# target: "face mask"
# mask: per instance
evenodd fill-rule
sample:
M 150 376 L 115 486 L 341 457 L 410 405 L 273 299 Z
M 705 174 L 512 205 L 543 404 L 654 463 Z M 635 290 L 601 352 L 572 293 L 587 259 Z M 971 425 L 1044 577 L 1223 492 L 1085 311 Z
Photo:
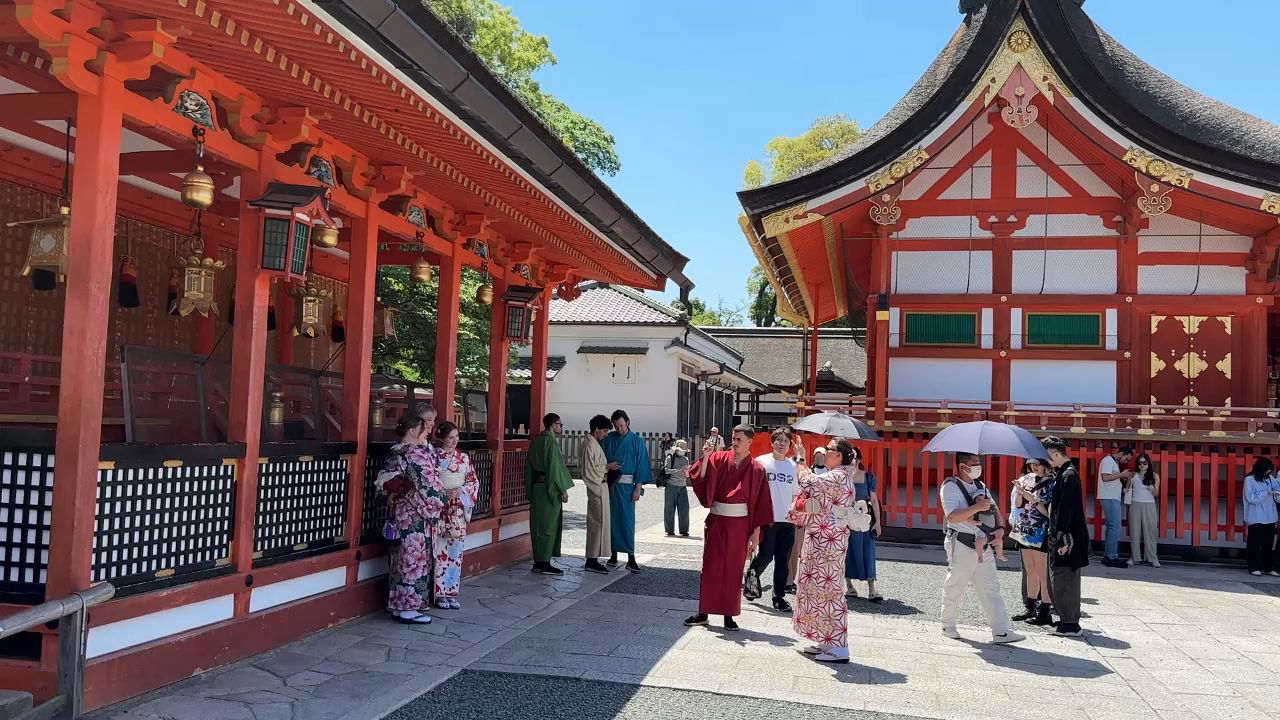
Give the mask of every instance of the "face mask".
M 971 480 L 975 480 L 979 479 L 982 475 L 982 468 L 979 466 L 972 466 L 968 468 L 967 476 Z

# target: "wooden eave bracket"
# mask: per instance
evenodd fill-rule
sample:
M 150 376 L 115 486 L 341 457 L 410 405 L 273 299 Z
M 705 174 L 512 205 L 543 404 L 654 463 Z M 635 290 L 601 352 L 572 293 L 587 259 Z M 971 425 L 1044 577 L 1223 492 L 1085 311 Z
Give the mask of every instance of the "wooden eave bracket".
M 1246 266 L 1249 273 L 1255 278 L 1261 280 L 1266 280 L 1271 267 L 1280 251 L 1280 225 L 1271 230 L 1254 238 L 1248 261 Z
M 373 191 L 368 199 L 380 203 L 392 197 L 404 195 L 413 195 L 412 183 L 414 176 L 407 166 L 384 166 L 378 169 L 369 182 L 369 186 Z

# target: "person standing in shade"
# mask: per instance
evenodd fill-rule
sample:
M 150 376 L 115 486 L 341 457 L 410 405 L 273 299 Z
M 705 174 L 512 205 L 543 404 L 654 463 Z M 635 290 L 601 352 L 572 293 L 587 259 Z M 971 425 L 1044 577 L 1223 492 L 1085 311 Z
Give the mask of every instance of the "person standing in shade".
M 677 515 L 679 532 L 682 537 L 689 537 L 689 509 L 687 468 L 692 463 L 686 441 L 681 439 L 676 441 L 664 460 L 664 471 L 666 475 L 666 485 L 664 489 L 664 527 L 668 537 L 674 536 L 677 528 Z
M 423 611 L 429 607 L 433 583 L 432 564 L 432 534 L 445 506 L 445 493 L 440 484 L 438 458 L 435 448 L 428 442 L 436 416 L 435 410 L 428 406 L 400 417 L 396 429 L 397 441 L 393 446 L 374 482 L 377 491 L 387 498 L 388 517 L 382 533 L 389 544 L 389 593 L 387 609 L 400 623 L 429 624 L 433 619 Z
M 762 596 L 761 575 L 769 564 L 773 563 L 772 607 L 781 612 L 789 612 L 793 609 L 784 597 L 790 570 L 790 561 L 796 535 L 796 526 L 788 519 L 798 490 L 796 464 L 788 455 L 792 448 L 791 431 L 786 427 L 773 430 L 770 437 L 772 452 L 755 459 L 763 467 L 773 507 L 773 524 L 755 531 L 759 538 L 757 555 L 748 568 L 744 589 L 744 597 L 754 601 Z
M 618 553 L 628 553 L 627 569 L 633 573 L 640 573 L 640 568 L 635 558 L 635 505 L 643 495 L 643 486 L 651 482 L 652 473 L 648 451 L 644 441 L 638 434 L 631 432 L 629 417 L 625 411 L 618 409 L 610 417 L 615 431 L 608 434 L 603 442 L 609 470 L 620 473 L 618 480 L 611 488 L 610 501 L 611 523 L 611 550 L 608 566 L 618 567 Z
M 436 606 L 442 609 L 460 609 L 458 600 L 462 567 L 462 559 L 466 544 L 467 526 L 478 498 L 478 480 L 467 454 L 458 449 L 459 429 L 454 423 L 445 421 L 436 428 L 435 435 L 440 444 L 438 457 L 440 482 L 446 496 L 446 504 L 433 536 L 435 592 Z
M 1160 477 L 1154 470 L 1150 455 L 1143 453 L 1135 460 L 1136 474 L 1131 481 L 1130 528 L 1131 542 L 1131 556 L 1128 562 L 1130 566 L 1142 562 L 1144 549 L 1146 562 L 1157 568 L 1161 567 L 1158 557 L 1157 540 L 1158 536 L 1159 516 L 1157 499 L 1160 491 Z
M 1245 477 L 1244 496 L 1244 516 L 1247 527 L 1246 542 L 1246 552 L 1247 568 L 1251 575 L 1259 576 L 1266 572 L 1274 576 L 1280 575 L 1274 562 L 1273 549 L 1277 523 L 1277 503 L 1280 499 L 1280 484 L 1274 476 L 1275 466 L 1269 458 L 1257 458 L 1249 475 Z
M 588 498 L 585 561 L 584 569 L 598 573 L 608 573 L 608 569 L 600 562 L 600 558 L 609 555 L 610 533 L 610 493 L 607 481 L 607 462 L 601 443 L 610 430 L 611 425 L 608 418 L 602 415 L 595 415 L 589 422 L 590 438 L 582 440 L 579 450 L 578 466 L 585 484 Z
M 1048 535 L 1050 563 L 1050 590 L 1054 606 L 1060 618 L 1055 629 L 1058 636 L 1079 637 L 1083 633 L 1079 623 L 1081 612 L 1081 570 L 1089 565 L 1089 535 L 1084 513 L 1084 494 L 1078 472 L 1067 455 L 1067 446 L 1061 439 L 1052 436 L 1041 440 L 1049 456 L 1049 463 L 1055 470 L 1055 484 L 1050 511 Z
M 561 554 L 563 504 L 568 500 L 568 491 L 574 484 L 563 459 L 559 444 L 559 436 L 563 431 L 563 425 L 558 414 L 550 413 L 543 418 L 544 431 L 531 442 L 526 461 L 526 489 L 530 504 L 530 528 L 534 562 L 533 571 L 548 575 L 561 575 L 564 571 L 552 564 L 551 559 Z
M 1122 497 L 1133 476 L 1133 472 L 1124 468 L 1133 457 L 1133 449 L 1127 446 L 1118 448 L 1113 454 L 1104 457 L 1100 463 L 1097 497 L 1102 507 L 1104 518 L 1104 553 L 1103 564 L 1110 567 L 1128 567 L 1118 556 L 1118 551 L 1123 515 Z
M 944 547 L 948 564 L 948 572 L 943 586 L 942 617 L 942 633 L 955 640 L 961 637 L 956 626 L 960 602 L 967 587 L 973 586 L 992 632 L 992 643 L 999 644 L 1019 642 L 1026 637 L 1011 630 L 1009 615 L 1001 595 L 992 543 L 984 544 L 982 559 L 978 554 L 978 537 L 987 534 L 977 516 L 993 512 L 994 504 L 987 488 L 981 481 L 982 461 L 978 455 L 969 453 L 955 453 L 955 475 L 944 480 L 940 490 L 940 501 L 946 520 Z M 997 515 L 996 522 L 1004 522 Z
M 704 444 L 702 461 L 690 468 L 689 475 L 694 491 L 702 505 L 711 511 L 706 521 L 698 613 L 684 620 L 686 626 L 707 626 L 709 615 L 722 615 L 726 630 L 737 630 L 738 626 L 734 618 L 741 613 L 741 578 L 747 555 L 747 545 L 754 530 L 773 522 L 773 506 L 763 467 L 750 456 L 750 445 L 755 432 L 749 425 L 734 427 L 731 451 L 710 452 L 710 439 Z

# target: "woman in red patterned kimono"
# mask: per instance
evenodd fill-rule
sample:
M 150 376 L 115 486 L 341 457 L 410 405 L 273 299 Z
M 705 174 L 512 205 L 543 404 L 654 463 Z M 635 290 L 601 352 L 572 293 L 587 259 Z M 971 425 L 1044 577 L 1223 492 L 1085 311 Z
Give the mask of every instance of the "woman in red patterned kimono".
M 803 651 L 822 663 L 849 663 L 847 616 L 848 610 L 844 592 L 845 561 L 849 540 L 849 529 L 842 519 L 856 501 L 856 488 L 852 478 L 853 446 L 846 440 L 831 440 L 824 458 L 828 471 L 825 475 L 815 474 L 804 461 L 804 448 L 797 437 L 799 498 L 791 515 L 792 523 L 805 531 L 797 578 L 797 590 L 793 626 L 797 633 L 815 644 Z
M 478 481 L 467 454 L 458 449 L 459 431 L 454 423 L 445 421 L 436 428 L 435 435 L 440 444 L 438 456 L 440 479 L 446 498 L 440 521 L 435 525 L 433 537 L 434 563 L 434 594 L 437 607 L 444 609 L 460 609 L 459 594 L 463 553 L 465 549 L 468 523 L 478 498 Z
M 435 411 L 428 407 L 418 412 L 405 413 L 397 425 L 398 437 L 375 480 L 375 486 L 388 502 L 388 518 L 383 531 L 389 546 L 389 595 L 387 609 L 400 623 L 429 624 L 432 618 L 426 613 L 432 588 L 432 536 L 445 504 L 445 495 L 439 484 L 438 456 L 434 447 L 428 443 L 435 420 Z

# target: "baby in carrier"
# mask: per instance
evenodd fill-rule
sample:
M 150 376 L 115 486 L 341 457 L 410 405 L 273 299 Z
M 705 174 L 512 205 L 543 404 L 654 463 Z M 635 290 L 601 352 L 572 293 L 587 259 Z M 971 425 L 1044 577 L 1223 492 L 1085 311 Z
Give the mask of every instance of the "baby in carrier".
M 978 490 L 977 495 L 971 495 L 963 483 L 957 478 L 952 478 L 948 480 L 956 482 L 967 503 L 972 507 L 979 498 L 988 497 L 992 499 L 992 505 L 987 511 L 979 513 L 973 516 L 973 520 L 980 530 L 975 536 L 975 549 L 977 553 L 979 563 L 984 562 L 985 549 L 989 543 L 994 543 L 993 551 L 997 560 L 1003 561 L 1007 559 L 1004 553 L 1003 541 L 1005 533 L 1003 526 L 998 521 L 999 510 L 994 498 L 983 483 L 977 480 L 973 481 Z

